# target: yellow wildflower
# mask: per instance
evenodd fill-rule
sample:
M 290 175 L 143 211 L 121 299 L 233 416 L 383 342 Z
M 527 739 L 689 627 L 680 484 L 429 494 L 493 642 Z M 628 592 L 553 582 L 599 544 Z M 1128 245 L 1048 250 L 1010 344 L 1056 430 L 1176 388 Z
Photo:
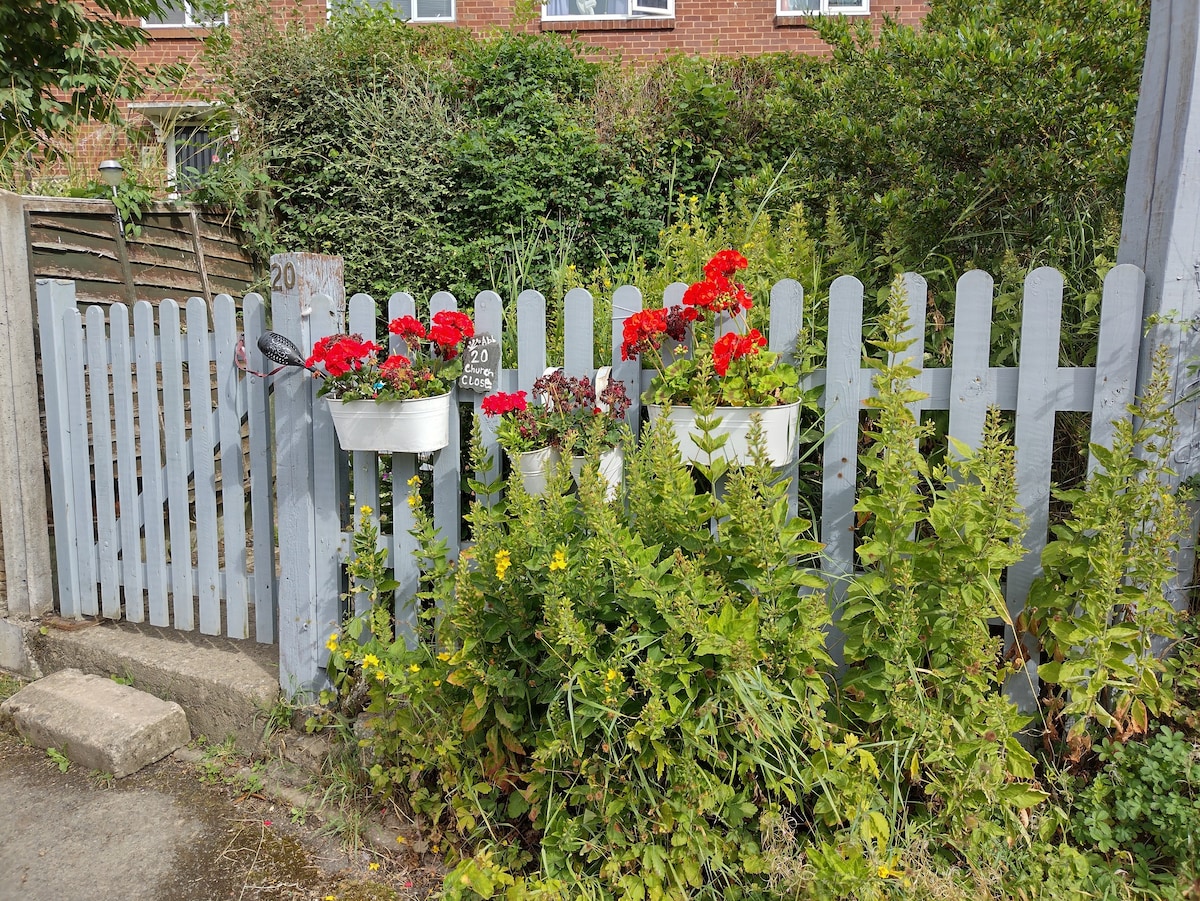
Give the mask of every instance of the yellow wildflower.
M 893 874 L 890 868 L 885 863 L 877 868 L 878 877 L 881 879 L 885 879 Z
M 411 673 L 419 673 L 421 669 L 420 665 L 413 663 L 408 668 Z
M 407 499 L 408 505 L 413 508 L 417 506 L 420 500 L 419 496 L 415 494 L 411 494 Z
M 368 865 L 368 869 L 371 871 L 378 871 L 380 868 L 380 864 L 377 862 L 370 862 Z
M 608 681 L 612 681 L 616 679 L 618 675 L 617 671 L 611 667 L 606 674 L 606 678 Z
M 375 677 L 377 681 L 385 681 L 386 675 L 382 669 L 380 669 L 375 671 Z
M 436 680 L 432 683 L 434 687 L 439 687 L 441 684 L 441 680 Z
M 421 480 L 419 475 L 414 475 L 409 479 L 407 481 L 407 485 L 410 487 L 415 487 L 419 485 Z
M 496 552 L 494 559 L 497 578 L 503 582 L 507 570 L 511 565 L 510 552 L 503 549 Z
M 448 652 L 441 652 L 437 655 L 437 659 L 444 662 L 449 660 L 452 655 Z
M 367 517 L 371 515 L 373 511 L 371 507 L 367 505 L 362 505 L 360 508 L 360 515 L 363 517 Z
M 378 667 L 380 664 L 380 660 L 373 654 L 367 653 L 362 660 L 362 665 L 364 668 L 373 667 Z
M 338 646 L 338 633 L 334 632 L 329 637 L 326 643 L 326 648 L 332 652 L 337 650 Z
M 564 570 L 567 568 L 567 561 L 565 551 L 560 547 L 555 551 L 549 566 L 549 571 Z
M 403 844 L 405 843 L 405 839 L 403 835 L 397 835 L 396 840 L 397 844 Z

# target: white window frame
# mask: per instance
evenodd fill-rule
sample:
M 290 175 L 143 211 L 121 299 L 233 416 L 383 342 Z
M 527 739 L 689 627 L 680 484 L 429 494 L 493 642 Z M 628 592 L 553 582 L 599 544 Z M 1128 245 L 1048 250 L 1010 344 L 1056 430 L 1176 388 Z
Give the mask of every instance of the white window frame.
M 414 16 L 402 21 L 422 24 L 453 23 L 457 21 L 457 0 L 450 0 L 450 17 L 426 17 Z M 346 7 L 355 5 L 355 0 L 327 0 L 327 18 L 331 16 L 336 6 Z M 392 8 L 396 17 L 400 19 L 400 11 L 394 0 L 385 0 Z M 419 7 L 419 0 L 409 0 L 412 7 Z M 373 8 L 382 8 L 363 0 L 361 5 L 373 6 Z
M 829 16 L 842 15 L 851 16 L 868 15 L 870 11 L 870 0 L 859 0 L 858 5 L 854 7 L 836 6 L 831 6 L 831 0 L 818 0 L 819 9 L 807 9 L 795 10 L 787 9 L 788 0 L 777 0 L 777 6 L 776 15 L 784 16 L 800 17 L 822 15 Z
M 193 14 L 197 11 L 192 0 L 178 0 L 178 2 L 170 5 L 177 10 L 181 5 L 184 12 L 184 23 L 173 23 L 151 22 L 143 18 L 141 22 L 142 27 L 148 29 L 171 28 L 213 28 L 228 25 L 228 11 L 223 12 L 219 18 L 199 19 L 195 18 Z
M 542 20 L 547 21 L 624 21 L 632 19 L 649 18 L 674 18 L 674 10 L 675 0 L 666 0 L 667 5 L 666 9 L 653 6 L 648 6 L 635 0 L 628 0 L 629 14 L 610 14 L 588 15 L 573 14 L 563 15 L 551 15 L 548 11 L 548 4 L 543 4 L 541 8 Z

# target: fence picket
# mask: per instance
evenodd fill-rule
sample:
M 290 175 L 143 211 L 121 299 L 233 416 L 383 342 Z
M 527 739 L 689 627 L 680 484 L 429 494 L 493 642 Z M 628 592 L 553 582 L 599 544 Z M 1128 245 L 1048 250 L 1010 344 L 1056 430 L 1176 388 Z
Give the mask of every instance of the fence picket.
M 95 615 L 100 612 L 96 590 L 96 550 L 94 536 L 92 498 L 92 490 L 82 490 L 76 498 L 74 531 L 79 571 L 79 609 L 85 615 Z M 88 431 L 88 398 L 83 367 L 76 365 L 69 367 L 67 375 L 68 403 L 67 407 L 72 433 L 83 437 L 82 452 L 74 454 L 74 484 L 90 488 L 91 470 L 87 439 Z M 67 311 L 64 322 L 65 352 L 70 360 L 79 361 L 84 360 L 82 317 L 77 309 Z
M 216 499 L 215 444 L 210 366 L 208 306 L 202 298 L 194 297 L 187 301 L 185 309 L 188 364 L 188 394 L 191 412 L 191 436 L 193 484 L 195 489 L 196 588 L 199 600 L 199 630 L 207 635 L 221 635 L 220 579 L 218 549 L 218 523 Z
M 398 638 L 402 637 L 410 648 L 415 647 L 418 622 L 417 609 L 413 599 L 418 588 L 420 572 L 414 553 L 418 548 L 417 540 L 409 533 L 415 523 L 412 507 L 408 506 L 409 481 L 417 474 L 417 457 L 411 454 L 393 454 L 391 476 L 393 490 L 391 511 L 393 531 L 389 560 L 393 568 L 395 578 L 398 583 L 393 606 Z M 389 298 L 388 319 L 411 315 L 415 317 L 416 303 L 410 294 L 398 293 Z
M 63 321 L 66 311 L 75 306 L 75 283 L 59 280 L 39 279 L 36 286 L 46 417 L 48 460 L 53 489 L 51 499 L 54 530 L 55 559 L 58 587 L 58 609 L 63 617 L 79 617 L 79 578 L 73 524 L 73 507 L 75 492 L 72 476 L 71 456 L 84 442 L 79 435 L 72 440 L 67 412 L 66 382 L 67 358 L 63 350 Z
M 1141 270 L 1131 264 L 1122 264 L 1109 271 L 1104 281 L 1101 321 L 1097 344 L 1095 388 L 1091 422 L 1090 443 L 1111 447 L 1117 421 L 1127 416 L 1127 408 L 1134 400 L 1142 333 L 1141 328 L 1146 277 Z M 1098 464 L 1094 455 L 1089 453 L 1087 469 L 1089 476 Z
M 471 392 L 474 414 L 480 423 L 481 443 L 486 457 L 490 459 L 492 465 L 486 470 L 475 475 L 483 484 L 489 484 L 499 478 L 502 464 L 501 457 L 502 453 L 496 438 L 496 418 L 480 414 L 480 405 L 485 395 Z M 476 296 L 474 304 L 474 319 L 477 334 L 488 334 L 495 338 L 499 347 L 503 347 L 504 332 L 503 325 L 503 304 L 499 295 L 491 291 L 484 291 Z M 501 382 L 494 386 L 494 391 L 512 390 Z
M 954 342 L 951 366 L 951 387 L 949 403 L 949 434 L 973 449 L 981 444 L 988 406 L 992 400 L 989 365 L 993 295 L 993 278 L 981 270 L 972 270 L 961 276 L 957 282 L 954 318 Z M 949 450 L 952 458 L 958 457 L 952 446 Z
M 768 349 L 781 355 L 781 359 L 789 363 L 796 363 L 799 341 L 803 331 L 804 321 L 804 293 L 802 285 L 797 280 L 785 279 L 772 286 L 770 301 L 769 342 Z M 788 493 L 788 510 L 790 517 L 798 514 L 798 477 L 801 458 L 806 456 L 806 449 L 801 448 L 796 459 L 783 470 L 782 476 L 789 480 Z
M 251 514 L 254 565 L 255 637 L 258 642 L 271 643 L 276 639 L 275 607 L 277 602 L 275 563 L 273 484 L 270 405 L 268 379 L 250 376 L 242 381 L 245 387 L 250 457 Z M 243 300 L 243 321 L 245 346 L 250 349 L 253 371 L 264 372 L 268 370 L 268 362 L 257 349 L 258 338 L 266 331 L 266 310 L 261 296 L 250 292 Z
M 1018 504 L 1026 513 L 1027 531 L 1022 543 L 1027 554 L 1007 570 L 1006 597 L 1010 617 L 1014 621 L 1022 610 L 1030 587 L 1041 570 L 1040 557 L 1046 542 L 1048 527 L 1052 455 L 1059 380 L 1058 369 L 1063 283 L 1061 273 L 1044 266 L 1027 275 L 1024 286 L 1015 433 L 1015 452 Z M 1030 710 L 1036 707 L 1037 653 L 1028 648 L 1029 660 L 1025 673 L 1009 678 L 1008 693 L 1022 710 Z M 1018 639 L 1008 627 L 1005 638 L 1011 643 Z
M 354 509 L 350 511 L 352 524 L 357 524 L 363 506 L 371 508 L 370 520 L 378 527 L 380 516 L 378 473 L 378 455 L 368 451 L 357 451 L 350 454 L 354 504 Z M 359 293 L 350 297 L 348 329 L 351 334 L 357 334 L 386 346 L 390 337 L 386 334 L 381 337 L 376 334 L 376 312 L 374 299 L 366 294 Z M 365 592 L 354 593 L 354 613 L 362 614 L 370 608 Z M 402 347 L 399 352 L 405 353 Z
M 624 382 L 632 402 L 626 415 L 626 422 L 636 430 L 640 422 L 642 405 L 641 400 L 642 393 L 648 385 L 650 374 L 646 375 L 644 381 L 640 359 L 622 360 L 621 346 L 625 321 L 644 307 L 641 293 L 637 288 L 630 286 L 620 286 L 614 293 L 612 301 L 612 378 Z
M 236 355 L 238 332 L 236 304 L 229 295 L 219 294 L 213 299 L 212 310 L 217 397 L 216 422 L 219 438 L 221 477 L 221 509 L 224 591 L 227 637 L 244 639 L 249 637 L 249 599 L 246 575 L 247 555 L 243 451 L 241 431 L 241 413 L 245 403 L 239 396 L 239 383 Z
M 595 372 L 594 353 L 594 302 L 591 293 L 582 288 L 574 288 L 565 295 L 563 306 L 564 336 L 564 374 L 568 377 L 574 378 L 585 377 L 592 378 Z
M 348 520 L 347 486 L 348 480 L 345 464 L 345 455 L 339 453 L 334 428 L 327 404 L 322 400 L 313 407 L 311 436 L 313 459 L 319 463 L 313 470 L 312 491 L 315 526 L 314 539 L 314 584 L 313 613 L 318 636 L 327 636 L 337 629 L 342 622 L 341 599 L 343 588 L 341 560 L 342 522 Z M 328 294 L 315 294 L 310 302 L 310 320 L 314 339 L 338 332 L 340 313 L 334 300 Z M 319 465 L 323 461 L 334 465 Z
M 141 505 L 144 527 L 147 604 L 150 624 L 158 626 L 170 626 L 164 519 L 164 499 L 160 434 L 159 384 L 154 307 L 142 300 L 134 306 L 134 340 L 138 393 L 137 405 L 141 459 L 142 492 Z
M 88 380 L 92 418 L 92 443 L 96 508 L 96 529 L 100 609 L 105 618 L 120 619 L 119 536 L 117 528 L 112 421 L 109 376 L 108 337 L 103 307 L 90 306 L 85 314 Z
M 179 307 L 175 300 L 165 300 L 159 305 L 161 370 L 162 374 L 164 443 L 166 455 L 166 477 L 173 617 L 175 629 L 191 631 L 196 628 L 193 596 L 191 516 L 188 489 L 188 477 L 191 465 L 185 418 L 184 383 L 185 354 L 182 344 Z
M 140 528 L 137 487 L 137 453 L 134 422 L 132 364 L 129 346 L 129 326 L 127 309 L 124 304 L 113 304 L 109 310 L 113 392 L 114 426 L 116 433 L 119 511 L 119 528 L 121 536 L 121 565 L 125 618 L 133 622 L 142 622 L 145 618 L 141 564 Z
M 846 591 L 845 579 L 853 572 L 856 487 L 857 483 L 857 450 L 861 402 L 867 392 L 865 373 L 861 368 L 862 348 L 863 286 L 856 278 L 842 275 L 831 284 L 829 297 L 828 360 L 823 406 L 825 414 L 825 437 L 823 447 L 823 478 L 821 540 L 825 546 L 822 558 L 822 572 L 830 582 L 830 603 L 835 611 L 840 607 Z M 840 660 L 840 636 L 831 639 L 836 658 Z
M 927 284 L 924 278 L 914 273 L 906 273 L 901 277 L 908 310 L 908 325 L 901 339 L 912 342 L 904 353 L 904 357 L 911 357 L 908 364 L 919 373 L 913 378 L 913 385 L 919 388 L 924 388 L 924 359 L 926 324 Z M 916 399 L 907 405 L 918 424 L 922 421 L 923 412 L 929 404 L 930 398 Z
M 461 509 L 460 460 L 460 418 L 458 414 L 458 386 L 451 386 L 451 413 L 449 423 L 449 443 L 447 447 L 433 454 L 433 513 L 434 523 L 447 543 L 447 549 L 450 559 L 457 559 L 460 550 L 462 513 Z M 454 296 L 447 292 L 437 292 L 429 299 L 430 313 L 457 310 L 457 302 Z
M 547 336 L 546 303 L 544 296 L 533 290 L 522 291 L 517 300 L 517 368 L 519 389 L 532 392 L 533 382 L 543 374 L 546 368 L 547 355 L 546 340 Z

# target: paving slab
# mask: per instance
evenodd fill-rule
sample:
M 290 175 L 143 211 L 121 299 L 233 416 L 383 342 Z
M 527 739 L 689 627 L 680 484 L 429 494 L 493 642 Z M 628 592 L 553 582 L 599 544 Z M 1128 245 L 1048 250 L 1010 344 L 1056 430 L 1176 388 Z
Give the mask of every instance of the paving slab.
M 67 668 L 26 686 L 0 705 L 0 709 L 26 740 L 41 748 L 56 748 L 72 762 L 86 770 L 109 773 L 118 778 L 127 776 L 175 751 L 191 739 L 185 713 L 179 705 L 106 678 Z

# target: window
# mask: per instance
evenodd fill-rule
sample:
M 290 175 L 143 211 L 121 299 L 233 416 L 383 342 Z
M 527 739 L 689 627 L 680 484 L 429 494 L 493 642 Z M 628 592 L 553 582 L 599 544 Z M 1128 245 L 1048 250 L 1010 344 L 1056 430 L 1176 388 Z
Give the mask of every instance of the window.
M 455 18 L 455 0 L 330 0 L 329 5 L 330 12 L 361 6 L 377 10 L 390 10 L 401 20 L 417 22 L 453 22 Z
M 549 0 L 542 7 L 544 19 L 627 18 L 652 16 L 655 17 L 672 17 L 674 13 L 674 0 Z
M 779 15 L 794 15 L 799 16 L 808 15 L 867 14 L 869 10 L 869 0 L 777 0 L 778 5 L 777 10 Z
M 176 191 L 185 191 L 194 186 L 198 178 L 208 172 L 218 160 L 218 156 L 215 141 L 206 125 L 175 125 L 166 140 L 168 181 Z
M 161 16 L 143 19 L 142 24 L 147 27 L 215 27 L 227 24 L 227 17 L 224 11 L 224 4 L 212 2 L 212 0 L 174 0 L 168 3 Z
M 135 102 L 130 105 L 130 111 L 142 114 L 153 128 L 158 144 L 162 148 L 158 156 L 159 164 L 165 166 L 167 181 L 174 196 L 195 186 L 197 179 L 219 163 L 227 144 L 236 140 L 236 130 L 231 131 L 220 103 L 194 102 Z

